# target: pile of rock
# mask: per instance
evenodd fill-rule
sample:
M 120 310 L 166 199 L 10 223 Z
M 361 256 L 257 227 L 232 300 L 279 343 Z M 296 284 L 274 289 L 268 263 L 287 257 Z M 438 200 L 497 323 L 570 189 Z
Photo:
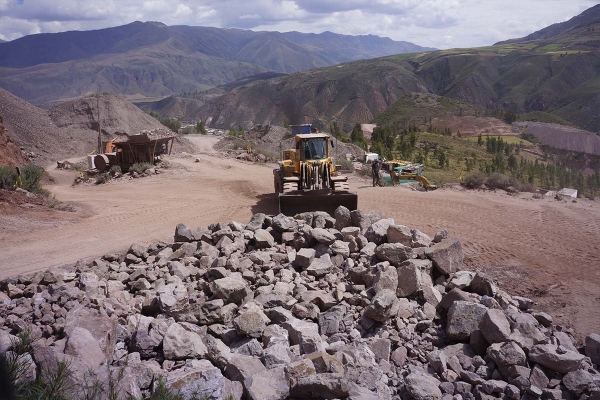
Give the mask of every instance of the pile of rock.
M 584 351 L 575 347 L 569 330 L 554 325 L 550 315 L 532 310 L 532 300 L 508 295 L 484 274 L 460 270 L 463 259 L 461 244 L 442 230 L 432 238 L 373 212 L 349 211 L 341 206 L 333 216 L 319 212 L 299 214 L 295 217 L 254 215 L 248 224 L 233 222 L 193 230 L 177 225 L 174 244 L 132 245 L 126 254 L 109 254 L 92 262 L 8 279 L 2 282 L 0 352 L 11 351 L 11 336 L 29 329 L 33 338 L 30 377 L 57 364 L 55 360 L 68 360 L 77 389 L 85 388 L 85 374 L 92 373 L 106 381 L 118 371 L 121 395 L 143 398 L 161 378 L 186 398 L 197 396 L 208 399 L 335 399 L 459 399 L 600 398 L 600 375 L 594 365 L 600 364 L 600 335 L 588 335 Z

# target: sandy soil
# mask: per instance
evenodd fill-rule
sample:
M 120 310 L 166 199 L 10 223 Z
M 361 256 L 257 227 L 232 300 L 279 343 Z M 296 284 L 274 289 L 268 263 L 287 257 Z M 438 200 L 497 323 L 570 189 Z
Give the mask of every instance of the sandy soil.
M 559 323 L 573 326 L 581 337 L 592 331 L 600 332 L 600 315 L 596 308 L 600 301 L 600 202 L 579 199 L 576 203 L 551 200 L 535 200 L 528 194 L 513 197 L 503 193 L 464 191 L 459 188 L 443 189 L 432 192 L 418 192 L 402 188 L 372 188 L 365 179 L 351 177 L 351 188 L 359 193 L 359 207 L 364 210 L 379 210 L 399 223 L 417 228 L 430 235 L 442 228 L 448 228 L 452 236 L 461 240 L 465 250 L 467 268 L 487 271 L 510 293 L 533 297 L 539 304 L 538 308 L 550 312 Z M 81 258 L 89 259 L 106 253 L 125 250 L 133 242 L 148 244 L 157 240 L 171 240 L 176 224 L 183 223 L 193 228 L 215 222 L 237 220 L 245 223 L 254 212 L 277 213 L 277 201 L 272 191 L 272 167 L 222 158 L 213 152 L 212 145 L 219 138 L 192 136 L 192 140 L 201 148 L 200 162 L 194 162 L 195 156 L 172 159 L 183 167 L 164 174 L 132 181 L 119 181 L 100 186 L 71 187 L 73 172 L 50 169 L 57 183 L 49 188 L 59 200 L 78 203 L 80 212 L 72 213 L 27 213 L 6 208 L 0 215 L 0 278 L 71 263 Z

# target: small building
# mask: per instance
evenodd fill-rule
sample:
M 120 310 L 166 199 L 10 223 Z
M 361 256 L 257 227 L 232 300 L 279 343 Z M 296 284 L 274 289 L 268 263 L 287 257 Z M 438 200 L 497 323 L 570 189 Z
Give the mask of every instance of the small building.
M 562 188 L 558 193 L 558 195 L 564 197 L 577 198 L 578 192 L 578 190 L 569 188 Z

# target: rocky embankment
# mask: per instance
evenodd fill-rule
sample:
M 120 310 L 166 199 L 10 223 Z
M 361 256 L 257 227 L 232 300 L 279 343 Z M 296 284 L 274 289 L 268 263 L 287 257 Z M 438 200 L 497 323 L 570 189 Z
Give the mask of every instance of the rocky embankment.
M 532 300 L 511 296 L 496 286 L 485 274 L 460 271 L 463 259 L 461 244 L 442 230 L 432 238 L 373 212 L 349 211 L 340 206 L 334 217 L 318 212 L 293 217 L 254 215 L 249 223 L 220 223 L 194 230 L 178 225 L 173 244 L 132 245 L 126 254 L 110 254 L 93 261 L 2 281 L 0 351 L 14 356 L 14 336 L 21 332 L 31 332 L 32 348 L 21 356 L 28 367 L 24 379 L 32 379 L 42 371 L 56 369 L 57 361 L 68 361 L 72 392 L 84 391 L 91 373 L 104 383 L 117 376 L 121 397 L 145 398 L 161 380 L 186 399 L 411 399 L 523 399 L 600 398 L 600 335 L 588 335 L 585 348 L 576 348 L 570 330 L 554 325 L 550 315 L 532 310 Z

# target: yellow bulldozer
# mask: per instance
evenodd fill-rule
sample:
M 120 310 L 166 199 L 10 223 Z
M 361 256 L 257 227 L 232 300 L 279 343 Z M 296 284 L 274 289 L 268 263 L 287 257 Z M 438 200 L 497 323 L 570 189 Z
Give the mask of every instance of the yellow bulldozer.
M 278 196 L 280 213 L 292 216 L 298 213 L 312 211 L 324 211 L 332 214 L 341 204 L 351 210 L 357 210 L 357 194 L 350 191 L 346 176 L 339 175 L 340 166 L 335 164 L 331 155 L 333 144 L 330 135 L 314 132 L 310 125 L 295 125 L 291 126 L 294 137 L 294 149 L 283 150 L 282 159 L 278 168 L 273 170 L 274 178 L 274 190 Z

